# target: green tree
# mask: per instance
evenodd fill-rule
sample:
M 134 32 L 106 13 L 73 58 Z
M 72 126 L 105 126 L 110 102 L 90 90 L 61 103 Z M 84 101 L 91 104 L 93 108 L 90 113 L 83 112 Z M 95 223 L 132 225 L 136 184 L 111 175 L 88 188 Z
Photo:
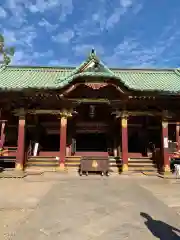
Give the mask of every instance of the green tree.
M 6 48 L 5 45 L 5 43 L 4 38 L 2 34 L 0 34 L 0 54 L 2 57 L 2 61 L 0 63 L 5 64 L 3 65 L 8 65 L 11 61 L 11 57 L 13 56 L 15 52 L 14 47 L 10 47 Z

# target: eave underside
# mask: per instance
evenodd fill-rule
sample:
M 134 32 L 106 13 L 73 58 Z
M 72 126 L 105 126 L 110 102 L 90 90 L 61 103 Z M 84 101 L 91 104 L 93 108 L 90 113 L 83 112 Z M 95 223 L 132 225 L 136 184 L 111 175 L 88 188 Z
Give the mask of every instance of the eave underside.
M 78 105 L 83 103 L 94 104 L 100 104 L 104 103 L 110 105 L 112 108 L 112 112 L 117 110 L 122 111 L 126 110 L 129 111 L 134 111 L 148 113 L 154 112 L 160 113 L 166 110 L 170 112 L 173 119 L 176 118 L 178 119 L 180 116 L 179 112 L 180 104 L 180 100 L 178 96 L 159 96 L 161 95 L 150 96 L 145 94 L 141 95 L 136 93 L 137 92 L 132 92 L 129 94 L 119 96 L 119 98 L 109 99 L 109 95 L 105 98 L 85 98 L 80 95 L 77 97 L 65 96 L 67 97 L 62 98 L 62 91 L 58 92 L 57 90 L 51 91 L 46 90 L 40 91 L 34 91 L 30 91 L 12 92 L 5 92 L 1 93 L 0 103 L 0 107 L 3 112 L 11 112 L 15 109 L 23 108 L 28 109 L 55 109 L 59 110 L 64 108 L 71 109 L 75 110 Z

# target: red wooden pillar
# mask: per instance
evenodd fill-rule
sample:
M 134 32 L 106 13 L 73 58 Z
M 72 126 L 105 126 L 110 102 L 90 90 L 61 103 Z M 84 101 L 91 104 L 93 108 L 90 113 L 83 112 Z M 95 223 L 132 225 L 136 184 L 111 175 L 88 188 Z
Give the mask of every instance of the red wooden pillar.
M 122 116 L 121 119 L 122 136 L 122 160 L 123 164 L 122 169 L 123 172 L 128 171 L 128 131 L 127 120 L 127 116 Z
M 162 120 L 162 151 L 163 163 L 163 167 L 164 173 L 166 173 L 170 172 L 170 165 L 169 158 L 168 143 L 168 121 L 166 120 Z
M 59 152 L 60 156 L 59 163 L 60 170 L 64 170 L 65 168 L 65 164 L 66 150 L 67 134 L 67 116 L 66 114 L 62 114 L 60 120 L 60 154 Z
M 176 137 L 177 147 L 177 151 L 179 151 L 180 149 L 180 135 L 179 137 L 180 131 L 180 124 L 178 121 L 176 124 Z
M 25 116 L 19 116 L 18 134 L 18 136 L 17 150 L 16 159 L 16 170 L 23 170 L 24 166 L 25 154 Z

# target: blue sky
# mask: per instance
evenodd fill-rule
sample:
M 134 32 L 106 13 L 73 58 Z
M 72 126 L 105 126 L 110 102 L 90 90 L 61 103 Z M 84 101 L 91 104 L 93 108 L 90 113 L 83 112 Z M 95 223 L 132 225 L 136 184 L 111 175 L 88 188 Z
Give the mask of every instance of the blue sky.
M 62 66 L 75 66 L 85 60 L 90 50 L 94 47 L 98 56 L 110 67 L 180 67 L 180 0 L 93 0 L 89 1 L 85 0 L 0 0 L 0 31 L 5 37 L 7 45 L 15 46 L 16 52 L 12 62 L 13 65 L 29 65 Z

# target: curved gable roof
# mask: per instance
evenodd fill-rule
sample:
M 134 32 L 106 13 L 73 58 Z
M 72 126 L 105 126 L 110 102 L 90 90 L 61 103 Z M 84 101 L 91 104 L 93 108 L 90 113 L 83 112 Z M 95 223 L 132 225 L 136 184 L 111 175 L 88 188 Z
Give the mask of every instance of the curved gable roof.
M 178 69 L 114 69 L 110 69 L 101 62 L 96 56 L 91 54 L 88 59 L 84 62 L 77 68 L 43 67 L 24 67 L 12 66 L 2 67 L 0 70 L 0 90 L 12 90 L 16 91 L 25 89 L 29 88 L 36 89 L 56 89 L 64 87 L 72 82 L 75 78 L 87 76 L 92 77 L 98 76 L 106 78 L 114 78 L 118 80 L 122 84 L 131 90 L 144 91 L 156 91 L 161 92 L 172 93 L 176 94 L 180 92 L 180 73 Z

